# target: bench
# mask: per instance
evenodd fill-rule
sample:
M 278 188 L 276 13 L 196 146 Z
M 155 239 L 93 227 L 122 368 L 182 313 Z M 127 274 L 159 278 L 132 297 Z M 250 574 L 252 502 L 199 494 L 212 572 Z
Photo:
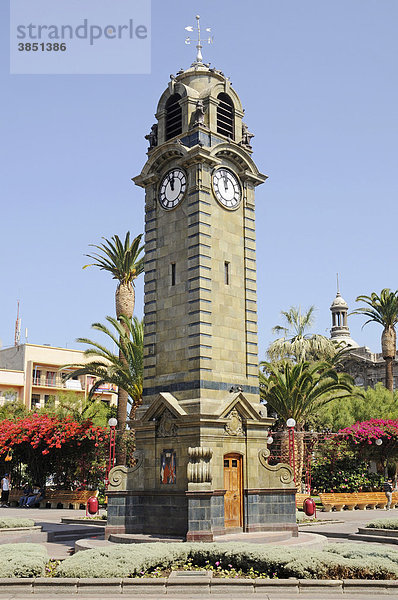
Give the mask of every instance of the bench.
M 79 509 L 82 505 L 84 509 L 89 498 L 98 496 L 98 490 L 81 490 L 77 491 L 65 490 L 47 490 L 45 497 L 39 503 L 39 508 L 47 508 L 49 503 L 50 508 L 56 508 L 60 505 L 65 508 Z M 19 500 L 22 495 L 22 490 L 13 488 L 10 492 L 9 501 L 11 507 L 14 503 L 18 507 Z
M 320 493 L 319 496 L 325 512 L 329 512 L 332 510 L 340 511 L 344 509 L 353 510 L 356 508 L 362 510 L 380 508 L 385 508 L 387 504 L 387 499 L 384 492 L 354 492 L 352 493 Z M 398 505 L 398 492 L 393 492 L 391 506 L 392 508 Z
M 310 494 L 302 493 L 296 493 L 296 508 L 303 509 L 303 503 L 305 500 L 306 499 L 311 497 Z

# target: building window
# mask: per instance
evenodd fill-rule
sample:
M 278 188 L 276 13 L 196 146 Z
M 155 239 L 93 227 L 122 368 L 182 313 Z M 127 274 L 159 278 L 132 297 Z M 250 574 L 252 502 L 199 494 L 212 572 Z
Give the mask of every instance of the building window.
M 176 265 L 175 263 L 171 263 L 171 285 L 174 286 L 175 286 L 176 282 Z
M 50 387 L 55 387 L 56 383 L 56 372 L 47 371 L 46 378 L 46 385 Z
M 179 102 L 181 98 L 179 94 L 174 94 L 170 96 L 166 103 L 166 141 L 178 135 L 182 132 L 182 110 Z
M 229 262 L 225 261 L 224 266 L 224 280 L 226 285 L 229 285 L 230 281 L 230 274 L 229 270 L 230 264 Z
M 31 399 L 31 409 L 34 409 L 40 407 L 40 395 L 38 394 L 32 394 Z
M 217 133 L 230 138 L 234 139 L 234 107 L 231 99 L 226 93 L 222 92 L 218 96 L 219 103 L 217 107 Z
M 41 383 L 41 371 L 36 369 L 34 370 L 33 379 L 33 385 L 40 385 Z

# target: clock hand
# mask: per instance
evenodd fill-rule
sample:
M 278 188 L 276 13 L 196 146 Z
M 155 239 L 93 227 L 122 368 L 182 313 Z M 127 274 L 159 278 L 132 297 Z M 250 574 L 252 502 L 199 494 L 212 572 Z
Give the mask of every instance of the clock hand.
M 175 179 L 173 174 L 170 179 L 171 190 L 174 191 L 174 185 Z
M 223 176 L 224 182 L 224 186 L 226 191 L 228 188 L 228 178 L 226 174 L 224 174 Z

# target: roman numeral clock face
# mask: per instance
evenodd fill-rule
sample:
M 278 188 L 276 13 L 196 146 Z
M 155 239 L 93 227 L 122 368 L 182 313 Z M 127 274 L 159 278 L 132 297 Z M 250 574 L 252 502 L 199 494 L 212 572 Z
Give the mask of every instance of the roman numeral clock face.
M 237 208 L 241 201 L 241 188 L 237 177 L 231 170 L 224 168 L 219 168 L 214 172 L 212 180 L 214 194 L 221 205 L 226 208 L 232 210 Z
M 169 171 L 162 179 L 159 191 L 159 204 L 166 210 L 170 210 L 176 207 L 182 200 L 184 196 L 186 188 L 186 175 L 181 169 L 176 168 Z

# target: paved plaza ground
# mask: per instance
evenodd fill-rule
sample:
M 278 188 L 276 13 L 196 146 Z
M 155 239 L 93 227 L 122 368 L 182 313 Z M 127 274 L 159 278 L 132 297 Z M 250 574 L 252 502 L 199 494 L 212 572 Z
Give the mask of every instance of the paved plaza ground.
M 318 521 L 310 525 L 299 525 L 300 532 L 319 534 L 328 538 L 330 542 L 346 542 L 349 535 L 355 533 L 359 527 L 364 527 L 370 520 L 386 518 L 398 518 L 398 508 L 387 511 L 380 508 L 375 510 L 363 510 L 332 512 L 317 512 Z M 83 525 L 75 526 L 61 523 L 62 517 L 81 518 L 85 516 L 85 510 L 53 509 L 34 509 L 0 508 L 0 517 L 21 518 L 30 518 L 38 525 L 43 527 L 43 531 L 68 531 L 74 527 L 83 528 L 89 532 L 90 525 Z M 46 547 L 50 556 L 56 558 L 65 558 L 74 549 L 74 540 L 69 541 L 61 541 L 56 543 L 42 542 Z M 220 542 L 224 537 L 224 541 L 243 541 L 258 544 L 264 542 L 267 535 L 259 533 L 251 534 L 238 533 L 220 537 Z M 291 545 L 296 543 L 294 539 L 290 541 L 279 542 L 278 545 Z M 100 540 L 104 538 L 100 535 L 93 535 L 91 539 Z M 388 546 L 398 549 L 397 544 Z M 0 543 L 6 543 L 4 536 Z

